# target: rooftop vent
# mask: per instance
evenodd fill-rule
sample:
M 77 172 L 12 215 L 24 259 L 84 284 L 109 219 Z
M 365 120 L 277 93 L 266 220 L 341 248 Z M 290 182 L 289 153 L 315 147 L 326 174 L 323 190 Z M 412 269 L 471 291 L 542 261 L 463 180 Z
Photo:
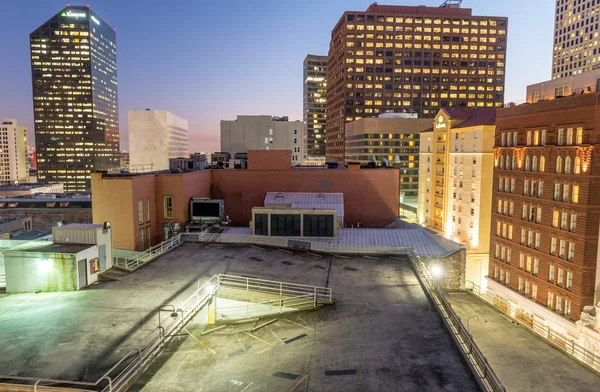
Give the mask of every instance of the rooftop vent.
M 276 196 L 276 200 L 283 200 L 283 193 L 277 193 Z
M 325 194 L 323 193 L 319 193 L 318 197 L 320 200 L 324 200 L 325 198 Z

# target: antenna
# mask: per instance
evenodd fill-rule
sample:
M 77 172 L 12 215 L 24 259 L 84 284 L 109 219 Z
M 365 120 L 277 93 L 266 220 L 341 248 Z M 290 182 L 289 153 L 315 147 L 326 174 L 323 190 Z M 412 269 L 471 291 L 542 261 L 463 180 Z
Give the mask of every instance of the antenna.
M 440 6 L 440 8 L 460 8 L 461 4 L 463 0 L 445 0 Z

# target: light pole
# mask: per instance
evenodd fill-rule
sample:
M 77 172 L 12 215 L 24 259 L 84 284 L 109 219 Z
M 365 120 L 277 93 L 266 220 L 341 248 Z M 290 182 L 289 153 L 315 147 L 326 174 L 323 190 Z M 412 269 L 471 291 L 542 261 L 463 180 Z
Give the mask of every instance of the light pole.
M 469 325 L 470 319 L 475 318 L 476 318 L 479 323 L 479 319 L 478 315 L 472 315 L 474 316 L 470 316 L 467 320 L 467 332 L 471 333 L 469 331 Z

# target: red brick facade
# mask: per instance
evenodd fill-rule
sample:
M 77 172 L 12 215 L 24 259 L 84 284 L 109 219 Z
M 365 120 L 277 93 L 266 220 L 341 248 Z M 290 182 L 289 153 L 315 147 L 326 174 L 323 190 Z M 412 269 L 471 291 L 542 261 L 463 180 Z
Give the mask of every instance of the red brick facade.
M 600 94 L 594 93 L 498 110 L 497 118 L 489 274 L 489 278 L 497 281 L 561 315 L 577 321 L 584 306 L 593 304 L 594 298 L 600 218 L 600 200 L 591 195 L 600 193 Z

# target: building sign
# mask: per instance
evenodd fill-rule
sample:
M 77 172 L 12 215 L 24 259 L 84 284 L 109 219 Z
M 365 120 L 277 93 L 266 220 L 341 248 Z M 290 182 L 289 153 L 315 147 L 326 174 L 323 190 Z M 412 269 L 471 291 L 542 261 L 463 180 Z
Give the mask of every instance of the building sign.
M 442 128 L 446 128 L 446 122 L 445 124 L 443 116 L 439 116 L 437 124 L 435 124 L 435 128 L 438 129 Z
M 63 17 L 76 18 L 83 18 L 87 17 L 87 16 L 86 12 L 78 11 L 67 10 L 66 12 L 62 12 L 61 15 Z
M 94 16 L 92 15 L 91 14 L 90 19 L 93 21 L 98 25 L 100 25 L 100 24 L 99 20 Z
M 98 258 L 95 258 L 89 261 L 90 270 L 90 274 L 95 274 L 99 272 L 100 272 L 100 263 Z

